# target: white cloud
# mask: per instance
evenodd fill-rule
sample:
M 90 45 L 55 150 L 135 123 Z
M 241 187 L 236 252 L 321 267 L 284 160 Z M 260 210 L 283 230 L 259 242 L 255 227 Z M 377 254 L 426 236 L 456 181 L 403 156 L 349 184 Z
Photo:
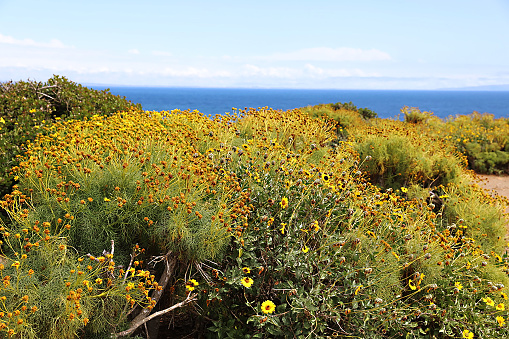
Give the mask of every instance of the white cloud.
M 21 46 L 41 47 L 50 48 L 61 48 L 70 47 L 64 45 L 60 40 L 56 39 L 52 39 L 48 42 L 37 42 L 31 39 L 16 39 L 10 36 L 7 36 L 0 34 L 0 44 L 7 44 Z
M 291 78 L 296 77 L 302 74 L 301 70 L 293 68 L 281 67 L 261 67 L 250 64 L 246 64 L 244 67 L 243 76 L 260 76 L 264 77 L 287 78 Z
M 173 68 L 167 67 L 154 74 L 160 74 L 164 76 L 175 77 L 193 77 L 202 78 L 225 77 L 231 77 L 232 75 L 229 71 L 212 71 L 206 68 L 202 68 L 188 67 L 175 69 Z
M 356 48 L 342 47 L 338 48 L 320 47 L 304 49 L 286 53 L 277 53 L 272 55 L 260 57 L 262 59 L 274 61 L 330 61 L 334 62 L 351 61 L 385 61 L 392 60 L 391 56 L 387 53 L 376 49 L 371 49 L 367 50 Z
M 323 68 L 317 67 L 311 64 L 306 64 L 304 67 L 306 74 L 313 77 L 329 78 L 332 77 L 378 77 L 381 75 L 376 72 L 366 72 L 362 70 L 357 68 L 349 69 L 334 69 Z
M 152 55 L 157 56 L 162 56 L 169 57 L 174 55 L 170 52 L 164 51 L 160 51 L 154 50 L 153 52 L 152 50 Z
M 140 54 L 140 51 L 137 49 L 132 49 L 128 50 L 128 52 L 129 54 L 138 55 Z

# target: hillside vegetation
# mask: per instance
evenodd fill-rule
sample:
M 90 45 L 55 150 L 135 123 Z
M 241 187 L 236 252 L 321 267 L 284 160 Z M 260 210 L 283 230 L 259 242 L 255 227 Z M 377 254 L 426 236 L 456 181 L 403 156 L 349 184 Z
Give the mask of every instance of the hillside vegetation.
M 503 214 L 507 202 L 487 194 L 476 183 L 475 173 L 466 167 L 478 158 L 488 172 L 505 171 L 503 157 L 507 152 L 508 120 L 479 114 L 442 121 L 425 112 L 404 108 L 405 121 L 376 118 L 374 112 L 339 103 L 282 111 L 262 107 L 209 118 L 196 111 L 146 112 L 135 106 L 96 112 L 91 107 L 79 116 L 73 113 L 39 126 L 41 132 L 19 145 L 19 156 L 6 178 L 16 183 L 0 202 L 6 216 L 1 228 L 0 334 L 20 338 L 86 338 L 146 336 L 144 324 L 153 318 L 184 333 L 211 338 L 318 338 L 341 337 L 380 338 L 501 338 L 507 336 L 509 270 L 504 240 L 506 220 Z M 28 104 L 23 110 L 38 112 L 39 107 Z

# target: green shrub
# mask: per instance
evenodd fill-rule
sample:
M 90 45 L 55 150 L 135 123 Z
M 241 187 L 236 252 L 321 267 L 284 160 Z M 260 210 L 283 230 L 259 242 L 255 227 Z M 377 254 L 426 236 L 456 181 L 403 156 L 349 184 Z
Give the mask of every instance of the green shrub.
M 9 192 L 14 182 L 13 178 L 9 175 L 11 167 L 17 163 L 17 156 L 22 155 L 26 148 L 27 142 L 34 140 L 35 136 L 56 120 L 64 120 L 71 119 L 78 120 L 95 115 L 108 115 L 115 112 L 127 110 L 134 106 L 141 109 L 141 105 L 135 105 L 123 98 L 113 95 L 107 90 L 100 91 L 91 89 L 75 83 L 60 76 L 54 76 L 46 82 L 26 81 L 0 83 L 0 197 Z
M 423 112 L 418 109 L 419 108 L 406 106 L 401 109 L 401 111 L 404 115 L 404 121 L 408 123 L 418 124 L 421 123 L 426 123 L 428 119 L 432 118 L 433 114 L 432 112 Z
M 507 258 L 500 255 L 503 232 L 502 201 L 490 198 L 472 183 L 461 157 L 455 155 L 452 147 L 434 134 L 431 125 L 376 119 L 366 122 L 359 113 L 342 109 L 329 111 L 343 121 L 351 138 L 338 141 L 335 121 L 318 113 L 315 119 L 302 110 L 278 111 L 265 108 L 211 120 L 197 112 L 126 112 L 71 121 L 59 121 L 37 136 L 13 170 L 20 183 L 0 204 L 13 220 L 1 228 L 4 263 L 0 299 L 7 302 L 3 318 L 0 312 L 0 331 L 14 330 L 19 337 L 84 336 L 128 336 L 152 316 L 179 309 L 178 319 L 194 317 L 200 324 L 208 323 L 208 333 L 200 333 L 212 338 L 243 337 L 266 338 L 302 337 L 325 338 L 339 336 L 370 338 L 421 337 L 460 337 L 472 332 L 476 337 L 493 338 L 508 336 L 505 286 L 509 286 Z M 20 318 L 25 300 L 43 310 Z M 108 251 L 115 252 L 115 264 L 110 264 Z

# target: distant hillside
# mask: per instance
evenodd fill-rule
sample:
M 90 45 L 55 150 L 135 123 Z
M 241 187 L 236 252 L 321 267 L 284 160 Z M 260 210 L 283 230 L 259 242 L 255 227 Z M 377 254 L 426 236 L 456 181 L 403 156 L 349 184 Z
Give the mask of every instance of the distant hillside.
M 468 87 L 448 88 L 444 88 L 440 90 L 454 90 L 475 91 L 509 91 L 509 84 L 504 84 L 500 85 L 495 85 L 475 86 Z

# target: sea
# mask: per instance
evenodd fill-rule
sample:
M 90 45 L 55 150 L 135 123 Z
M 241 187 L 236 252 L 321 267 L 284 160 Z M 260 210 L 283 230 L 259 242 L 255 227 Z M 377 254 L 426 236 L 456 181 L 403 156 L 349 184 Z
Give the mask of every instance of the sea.
M 380 118 L 402 119 L 401 109 L 405 106 L 418 108 L 422 111 L 432 112 L 435 116 L 445 119 L 452 116 L 468 114 L 475 112 L 492 114 L 497 118 L 509 118 L 509 91 L 404 90 L 351 90 L 263 89 L 229 88 L 185 88 L 163 87 L 109 87 L 112 94 L 123 96 L 135 103 L 140 103 L 145 111 L 170 111 L 175 109 L 186 110 L 197 110 L 209 116 L 231 112 L 233 108 L 241 109 L 267 107 L 279 110 L 285 110 L 314 105 L 340 102 L 345 103 L 351 102 L 359 108 L 367 108 L 377 113 Z M 105 86 L 90 86 L 97 89 L 105 89 Z

